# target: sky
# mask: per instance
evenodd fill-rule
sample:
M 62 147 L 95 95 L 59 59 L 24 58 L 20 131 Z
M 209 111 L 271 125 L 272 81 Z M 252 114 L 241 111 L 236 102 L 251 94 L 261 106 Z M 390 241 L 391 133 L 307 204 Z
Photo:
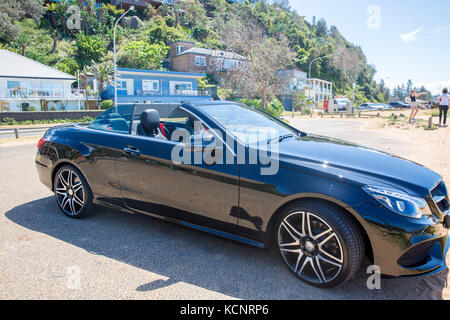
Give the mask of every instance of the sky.
M 329 26 L 335 25 L 347 40 L 361 47 L 366 55 L 369 63 L 374 64 L 377 70 L 376 80 L 384 79 L 388 87 L 392 88 L 399 84 L 406 83 L 408 79 L 412 79 L 414 86 L 424 85 L 435 94 L 439 93 L 445 87 L 450 87 L 450 1 L 446 0 L 351 0 L 289 0 L 291 7 L 307 20 L 311 22 L 314 15 L 317 20 L 324 18 Z

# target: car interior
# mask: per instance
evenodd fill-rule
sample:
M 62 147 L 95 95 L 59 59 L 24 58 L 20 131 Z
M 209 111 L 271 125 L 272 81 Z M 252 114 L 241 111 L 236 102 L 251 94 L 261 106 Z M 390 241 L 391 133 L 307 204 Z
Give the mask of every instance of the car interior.
M 202 130 L 208 130 L 203 125 L 198 129 L 195 125 L 196 119 L 187 113 L 177 107 L 173 109 L 167 117 L 163 121 L 160 117 L 160 113 L 155 106 L 148 105 L 146 106 L 142 105 L 137 108 L 128 104 L 128 106 L 120 106 L 116 109 L 111 109 L 106 111 L 96 118 L 89 126 L 90 128 L 105 131 L 111 131 L 126 134 L 149 137 L 164 140 L 171 140 L 172 133 L 176 130 L 187 130 L 188 136 L 192 136 Z

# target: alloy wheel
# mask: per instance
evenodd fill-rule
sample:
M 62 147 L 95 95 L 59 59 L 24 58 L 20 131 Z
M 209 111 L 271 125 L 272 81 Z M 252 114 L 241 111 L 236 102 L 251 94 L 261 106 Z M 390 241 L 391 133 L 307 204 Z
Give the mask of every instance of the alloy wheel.
M 318 216 L 312 213 L 304 211 L 299 211 L 290 214 L 283 219 L 279 227 L 278 234 L 278 246 L 283 258 L 293 272 L 305 281 L 320 284 L 325 284 L 332 281 L 338 276 L 342 269 L 344 260 L 342 246 L 340 241 L 336 233 L 331 226 Z
M 78 175 L 74 171 L 69 169 L 66 169 L 58 173 L 58 176 L 56 180 L 55 191 L 58 203 L 62 210 L 67 214 L 71 216 L 74 216 L 80 213 L 83 209 L 85 205 L 85 189 L 84 191 L 83 183 Z

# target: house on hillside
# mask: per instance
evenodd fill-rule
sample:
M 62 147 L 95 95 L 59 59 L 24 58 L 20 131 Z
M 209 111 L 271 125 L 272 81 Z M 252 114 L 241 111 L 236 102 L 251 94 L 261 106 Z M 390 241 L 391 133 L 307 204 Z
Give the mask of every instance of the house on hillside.
M 170 44 L 170 48 L 168 56 L 169 67 L 172 71 L 195 73 L 203 73 L 226 72 L 242 66 L 247 62 L 247 58 L 238 54 L 228 51 L 214 50 L 195 47 L 195 43 L 188 41 L 175 41 Z
M 192 73 L 186 73 L 149 70 L 118 68 L 119 79 L 117 85 L 117 99 L 118 103 L 179 103 L 183 101 L 207 101 L 212 100 L 210 93 L 198 89 L 197 83 L 197 79 L 204 77 L 206 74 Z M 114 87 L 109 83 L 102 94 L 102 98 L 114 100 Z
M 319 79 L 308 79 L 307 73 L 299 70 L 284 70 L 279 72 L 278 71 L 278 76 L 284 84 L 279 97 L 286 111 L 291 111 L 294 105 L 295 95 L 299 93 L 304 95 L 304 98 L 311 99 L 314 104 L 319 107 L 322 105 L 325 100 L 330 100 L 333 96 L 333 83 Z
M 59 110 L 78 110 L 83 108 L 85 99 L 84 92 L 76 89 L 72 89 L 71 85 L 78 79 L 73 76 L 7 50 L 0 50 L 0 107 L 1 111 L 21 111 L 34 110 L 38 111 Z M 95 106 L 96 96 L 88 96 L 88 100 Z
M 238 3 L 245 4 L 246 2 L 246 0 L 225 0 L 229 3 Z M 249 2 L 253 4 L 260 1 L 261 0 L 248 0 Z
M 111 0 L 110 3 L 120 9 L 127 9 L 131 6 L 134 6 L 136 10 L 144 11 L 142 10 L 144 10 L 150 5 L 157 7 L 165 3 L 170 5 L 174 5 L 175 0 Z

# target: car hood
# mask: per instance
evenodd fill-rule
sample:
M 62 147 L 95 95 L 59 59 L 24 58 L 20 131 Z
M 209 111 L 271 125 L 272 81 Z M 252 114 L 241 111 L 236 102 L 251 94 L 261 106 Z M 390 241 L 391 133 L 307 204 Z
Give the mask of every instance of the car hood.
M 296 170 L 304 168 L 313 169 L 316 174 L 338 177 L 351 183 L 368 184 L 392 187 L 416 196 L 425 197 L 429 196 L 430 192 L 442 179 L 439 174 L 418 164 L 412 162 L 390 154 L 346 141 L 315 135 L 308 135 L 301 137 L 285 140 L 278 144 L 280 165 Z

